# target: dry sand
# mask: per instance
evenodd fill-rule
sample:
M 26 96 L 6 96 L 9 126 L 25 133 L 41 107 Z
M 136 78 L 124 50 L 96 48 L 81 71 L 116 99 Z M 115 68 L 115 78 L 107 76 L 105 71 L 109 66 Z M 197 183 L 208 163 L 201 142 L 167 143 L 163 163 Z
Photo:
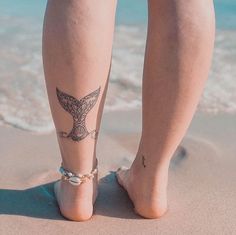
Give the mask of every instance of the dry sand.
M 99 163 L 99 195 L 95 207 L 95 214 L 91 220 L 86 222 L 74 222 L 64 219 L 59 213 L 53 192 L 53 182 L 61 176 L 57 172 L 60 161 L 59 151 L 56 141 L 55 133 L 42 135 L 38 135 L 9 127 L 0 127 L 1 134 L 0 151 L 1 162 L 0 167 L 0 235 L 37 234 L 99 234 L 103 235 L 130 234 L 166 234 L 171 235 L 178 234 L 182 235 L 203 234 L 225 235 L 236 234 L 236 138 L 236 116 L 230 115 L 218 115 L 213 117 L 200 114 L 196 115 L 181 145 L 180 150 L 174 157 L 170 167 L 168 192 L 169 198 L 169 211 L 161 220 L 150 220 L 141 218 L 133 212 L 132 205 L 126 193 L 118 185 L 113 171 L 121 165 L 129 166 L 135 155 L 140 136 L 140 110 L 125 112 L 115 112 L 104 114 L 99 139 L 97 152 Z

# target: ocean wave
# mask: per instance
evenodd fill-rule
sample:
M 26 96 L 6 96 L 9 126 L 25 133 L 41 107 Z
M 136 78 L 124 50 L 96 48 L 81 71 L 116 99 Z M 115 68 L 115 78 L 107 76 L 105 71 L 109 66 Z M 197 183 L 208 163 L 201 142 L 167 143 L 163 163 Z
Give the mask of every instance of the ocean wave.
M 41 35 L 42 25 L 38 22 L 29 25 L 27 21 L 22 19 L 11 19 L 4 17 L 0 19 L 0 56 L 1 60 L 0 67 L 1 71 L 0 78 L 0 123 L 10 125 L 30 131 L 41 132 L 47 132 L 52 130 L 54 126 L 52 120 L 48 103 L 44 79 L 41 54 Z M 112 69 L 104 111 L 108 112 L 116 110 L 127 110 L 141 108 L 141 92 L 143 63 L 146 35 L 146 29 L 142 26 L 134 26 L 120 25 L 116 27 L 113 51 Z M 199 111 L 210 113 L 228 112 L 232 113 L 236 113 L 236 69 L 235 65 L 236 57 L 236 32 L 219 30 L 217 33 L 213 61 L 210 75 L 200 102 L 198 107 Z

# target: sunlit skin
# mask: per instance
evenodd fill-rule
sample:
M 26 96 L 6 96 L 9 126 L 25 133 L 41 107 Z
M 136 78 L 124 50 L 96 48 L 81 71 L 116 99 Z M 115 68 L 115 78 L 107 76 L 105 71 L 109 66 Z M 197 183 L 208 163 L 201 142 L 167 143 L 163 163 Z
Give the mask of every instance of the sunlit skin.
M 105 99 L 107 81 L 110 68 L 115 16 L 116 1 L 112 0 L 65 0 L 49 0 L 47 6 L 44 23 L 43 34 L 43 57 L 45 76 L 49 100 L 50 105 L 58 137 L 58 142 L 60 147 L 63 164 L 65 168 L 77 173 L 85 174 L 90 172 L 95 167 L 96 161 L 96 147 L 97 139 L 93 138 L 89 135 L 80 141 L 74 141 L 70 138 L 61 138 L 61 135 L 67 135 L 72 130 L 73 122 L 72 115 L 64 110 L 58 99 L 56 92 L 56 87 L 79 100 L 100 87 L 100 91 L 96 103 L 88 113 L 86 117 L 86 128 L 89 133 L 99 130 L 102 112 Z M 71 220 L 80 221 L 88 220 L 92 216 L 93 210 L 93 204 L 97 195 L 97 174 L 94 179 L 82 184 L 79 186 L 73 186 L 67 181 L 62 180 L 55 184 L 55 192 L 62 215 Z
M 117 171 L 117 179 L 120 184 L 127 192 L 134 204 L 135 212 L 146 218 L 158 218 L 164 215 L 168 209 L 167 198 L 168 172 L 170 160 L 185 134 L 194 114 L 209 71 L 214 43 L 215 27 L 213 2 L 202 0 L 149 0 L 148 5 L 149 14 L 147 39 L 143 77 L 142 133 L 135 160 L 133 162 L 130 169 L 121 169 Z M 56 87 L 79 99 L 100 87 L 101 89 L 97 102 L 87 115 L 86 120 L 86 127 L 89 131 L 96 130 L 99 136 L 100 123 L 105 99 L 111 59 L 116 1 L 110 0 L 68 0 L 49 0 L 45 16 L 43 36 L 43 52 L 44 68 L 49 100 L 53 118 L 57 132 L 63 131 L 67 132 L 71 130 L 73 123 L 70 116 L 61 106 L 56 95 Z M 68 219 L 78 221 L 88 220 L 93 215 L 93 207 L 97 194 L 97 177 L 77 187 L 64 180 L 58 181 L 55 185 L 55 192 L 61 212 Z M 97 140 L 88 136 L 80 141 L 76 141 L 58 136 L 58 141 L 64 166 L 74 172 L 88 173 L 96 166 L 96 146 Z

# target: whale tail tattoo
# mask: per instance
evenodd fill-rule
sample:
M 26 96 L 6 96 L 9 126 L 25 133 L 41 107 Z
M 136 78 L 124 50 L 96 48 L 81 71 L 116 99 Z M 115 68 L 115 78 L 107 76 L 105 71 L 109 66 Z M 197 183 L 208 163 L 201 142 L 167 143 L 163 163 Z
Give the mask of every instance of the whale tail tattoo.
M 97 137 L 97 132 L 98 131 L 94 130 L 90 132 L 87 130 L 85 120 L 88 113 L 94 106 L 96 104 L 98 97 L 99 96 L 101 87 L 98 88 L 98 89 L 92 92 L 84 97 L 80 99 L 76 99 L 76 98 L 61 91 L 57 88 L 56 87 L 56 92 L 58 100 L 60 104 L 63 108 L 66 111 L 72 116 L 73 120 L 73 126 L 71 130 L 68 135 L 66 132 L 59 132 L 60 136 L 63 137 L 72 139 L 74 141 L 79 141 L 85 138 L 90 134 L 91 134 L 92 138 L 96 139 Z

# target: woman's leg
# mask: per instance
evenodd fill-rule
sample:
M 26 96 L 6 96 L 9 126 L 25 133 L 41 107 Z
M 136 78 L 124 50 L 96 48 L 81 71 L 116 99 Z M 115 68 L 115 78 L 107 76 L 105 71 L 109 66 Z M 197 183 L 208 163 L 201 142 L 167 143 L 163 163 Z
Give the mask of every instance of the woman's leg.
M 100 125 L 109 74 L 111 58 L 113 36 L 116 4 L 116 0 L 48 0 L 44 23 L 43 38 L 43 58 L 45 75 L 48 94 L 51 110 L 58 136 L 58 141 L 61 153 L 63 166 L 73 172 L 84 174 L 89 173 L 96 166 L 96 148 L 97 136 Z M 55 191 L 61 212 L 66 217 L 72 220 L 86 220 L 91 217 L 93 210 L 93 204 L 96 198 L 97 192 L 97 177 L 77 187 L 72 185 L 67 181 L 61 181 L 55 184 Z
M 121 170 L 117 172 L 119 182 L 126 188 L 135 206 L 135 210 L 141 215 L 148 218 L 154 218 L 162 216 L 167 211 L 167 198 L 166 193 L 169 163 L 177 147 L 180 143 L 191 121 L 208 75 L 213 50 L 215 25 L 214 18 L 214 9 L 212 0 L 192 0 L 188 1 L 182 0 L 149 0 L 149 14 L 148 31 L 143 78 L 143 112 L 142 135 L 138 151 L 134 162 L 129 170 Z

